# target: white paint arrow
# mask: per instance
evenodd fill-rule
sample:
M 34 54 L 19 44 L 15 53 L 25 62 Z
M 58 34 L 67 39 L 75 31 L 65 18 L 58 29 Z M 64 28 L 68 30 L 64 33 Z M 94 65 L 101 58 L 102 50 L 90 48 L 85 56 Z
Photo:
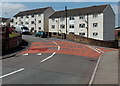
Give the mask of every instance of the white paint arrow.
M 41 55 L 41 53 L 36 54 L 39 55 Z
M 27 56 L 28 54 L 27 52 L 26 54 L 22 54 L 23 56 Z

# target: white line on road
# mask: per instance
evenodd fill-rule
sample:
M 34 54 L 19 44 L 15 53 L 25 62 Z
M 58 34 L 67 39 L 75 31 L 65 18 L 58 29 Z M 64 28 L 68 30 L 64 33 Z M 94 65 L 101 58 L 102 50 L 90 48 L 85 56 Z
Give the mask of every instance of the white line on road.
M 105 52 L 97 48 L 94 48 L 97 50 L 103 53 Z
M 53 40 L 53 44 L 54 43 L 58 46 L 58 50 L 60 50 L 60 46 L 55 42 Z
M 27 53 L 21 55 L 25 56 L 30 55 Z
M 41 61 L 42 62 L 43 62 L 49 59 L 55 55 L 56 53 L 55 51 L 53 54 L 46 58 Z
M 100 55 L 95 68 L 91 78 L 89 82 L 88 86 L 91 86 L 94 80 L 95 76 L 96 73 L 101 59 L 102 55 Z
M 87 46 L 90 48 L 94 50 L 99 53 L 102 53 L 103 51 L 102 52 L 100 51 L 96 48 L 94 48 L 90 46 Z
M 24 70 L 24 68 L 22 68 L 18 70 L 10 73 L 6 74 L 2 76 L 0 76 L 0 79 L 5 77 L 16 73 Z
M 49 59 L 55 55 L 56 53 L 55 51 L 53 54 L 46 58 L 40 61 L 43 62 Z M 60 46 L 55 42 L 53 40 L 53 44 L 54 43 L 58 46 L 58 50 L 60 50 Z
M 42 54 L 40 53 L 36 54 L 39 56 Z
M 92 86 L 93 80 L 94 82 L 95 75 L 97 71 L 99 65 L 102 55 L 102 54 L 105 52 L 97 48 L 95 48 L 88 46 L 90 48 L 94 50 L 99 53 L 102 53 L 99 57 L 95 68 L 91 78 L 89 82 L 88 86 Z

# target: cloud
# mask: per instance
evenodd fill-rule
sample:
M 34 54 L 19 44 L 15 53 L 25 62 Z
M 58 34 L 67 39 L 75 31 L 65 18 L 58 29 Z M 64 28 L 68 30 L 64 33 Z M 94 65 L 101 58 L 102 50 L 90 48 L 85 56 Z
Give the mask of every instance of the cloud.
M 2 0 L 2 2 L 119 2 L 119 0 Z
M 22 4 L 14 3 L 0 3 L 0 8 L 3 8 L 0 10 L 0 14 L 3 14 L 1 15 L 0 16 L 11 17 L 15 15 L 13 14 L 16 14 L 18 12 L 26 9 L 26 6 Z

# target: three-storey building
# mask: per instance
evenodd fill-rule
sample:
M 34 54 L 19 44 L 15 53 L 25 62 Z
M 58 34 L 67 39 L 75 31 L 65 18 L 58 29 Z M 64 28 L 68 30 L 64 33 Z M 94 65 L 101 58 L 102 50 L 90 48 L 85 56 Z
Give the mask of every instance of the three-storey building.
M 44 8 L 34 9 L 32 10 L 22 11 L 16 14 L 13 19 L 13 26 L 19 25 L 23 25 L 28 27 L 29 28 L 31 32 L 36 32 L 41 31 L 48 32 L 48 25 L 49 21 L 47 20 L 49 20 L 49 16 L 54 13 L 54 9 L 51 7 L 46 7 Z
M 57 11 L 52 15 L 49 17 L 49 32 L 54 33 L 52 34 L 57 33 L 61 34 L 63 33 L 68 34 L 72 33 L 78 35 L 90 38 L 101 40 L 114 40 L 115 38 L 114 32 L 115 24 L 115 14 L 113 10 L 110 5 L 98 5 L 100 6 L 95 6 L 82 8 L 72 9 L 68 9 L 66 12 L 65 10 L 61 11 Z M 67 18 L 67 22 L 66 20 Z M 67 28 L 66 26 L 67 24 Z

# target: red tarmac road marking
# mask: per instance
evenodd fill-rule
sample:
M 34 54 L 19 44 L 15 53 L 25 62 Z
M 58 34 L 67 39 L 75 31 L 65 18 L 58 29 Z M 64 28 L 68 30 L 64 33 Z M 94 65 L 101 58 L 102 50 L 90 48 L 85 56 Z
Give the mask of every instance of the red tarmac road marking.
M 55 52 L 61 54 L 73 55 L 84 56 L 94 58 L 98 58 L 101 54 L 102 53 L 98 53 L 94 50 L 88 47 L 88 45 L 75 43 L 74 42 L 62 41 L 54 41 L 62 48 L 59 50 L 57 50 L 57 45 L 56 45 L 52 42 L 41 41 L 39 42 L 33 42 L 28 50 L 22 52 L 19 54 L 30 53 L 28 54 L 39 53 L 53 53 Z M 106 52 L 111 51 L 115 50 L 113 49 L 111 49 L 107 48 L 109 49 L 97 47 L 95 46 L 91 46 L 94 47 L 95 47 L 101 50 L 102 51 Z

